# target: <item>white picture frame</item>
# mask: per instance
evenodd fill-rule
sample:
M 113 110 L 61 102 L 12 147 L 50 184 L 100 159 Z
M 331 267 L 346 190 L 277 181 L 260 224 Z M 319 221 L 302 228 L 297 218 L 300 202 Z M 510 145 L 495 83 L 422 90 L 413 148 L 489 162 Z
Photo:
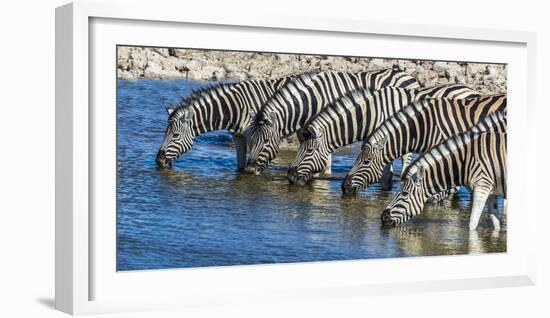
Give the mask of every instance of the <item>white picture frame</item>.
M 160 7 L 136 5 L 122 7 L 112 2 L 108 4 L 72 3 L 56 9 L 56 305 L 57 309 L 72 314 L 81 314 L 255 301 L 259 302 L 344 297 L 352 295 L 370 295 L 528 285 L 534 283 L 535 251 L 535 225 L 527 221 L 535 218 L 535 202 L 521 185 L 535 183 L 534 139 L 527 137 L 535 134 L 535 124 L 531 119 L 534 113 L 535 35 L 529 32 L 508 31 L 311 18 L 307 20 L 281 16 L 217 15 L 210 12 L 191 12 L 178 7 Z M 110 200 L 96 200 L 90 195 L 98 185 L 113 179 L 108 161 L 104 167 L 100 158 L 109 157 L 109 146 L 97 148 L 94 143 L 112 138 L 113 89 L 104 88 L 116 81 L 115 69 L 104 71 L 113 66 L 114 52 L 100 50 L 105 47 L 114 49 L 113 44 L 189 47 L 174 35 L 186 27 L 197 31 L 194 47 L 252 50 L 261 48 L 262 40 L 237 43 L 199 39 L 201 27 L 212 33 L 228 30 L 223 37 L 284 36 L 290 38 L 289 43 L 278 42 L 268 48 L 293 53 L 319 53 L 295 44 L 308 37 L 324 38 L 336 41 L 372 41 L 372 56 L 460 60 L 509 63 L 509 125 L 512 132 L 509 138 L 510 169 L 509 176 L 509 240 L 507 253 L 494 255 L 422 257 L 418 258 L 244 266 L 123 273 L 112 272 L 114 219 L 107 215 L 93 215 L 93 207 Z M 406 56 L 395 51 L 405 40 L 412 51 Z M 101 133 L 94 129 L 97 117 L 110 127 Z M 440 53 L 424 51 L 429 43 L 436 44 L 442 48 Z M 342 53 L 336 46 L 330 46 L 320 53 Z M 107 235 L 103 237 L 92 236 L 99 226 Z M 365 55 L 365 48 L 357 47 L 355 53 Z M 140 28 L 138 32 L 131 33 L 132 28 Z M 92 108 L 98 102 L 105 106 Z

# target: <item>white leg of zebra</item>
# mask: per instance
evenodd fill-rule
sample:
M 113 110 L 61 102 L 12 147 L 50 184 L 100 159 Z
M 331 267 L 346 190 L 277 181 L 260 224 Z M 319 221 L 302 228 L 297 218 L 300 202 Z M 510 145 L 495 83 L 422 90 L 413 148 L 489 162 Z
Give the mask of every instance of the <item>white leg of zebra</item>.
M 476 253 L 474 254 L 484 253 L 483 245 L 482 245 L 478 234 L 477 231 L 471 231 L 469 232 L 468 251 L 470 253 Z
M 332 158 L 332 154 L 329 154 L 328 158 L 327 159 L 327 164 L 325 168 L 322 172 L 322 174 L 331 174 Z
M 481 215 L 486 203 L 489 196 L 489 192 L 485 189 L 479 187 L 474 189 L 473 194 L 473 200 L 472 204 L 470 220 L 469 227 L 470 230 L 474 230 L 477 228 Z
M 393 175 L 393 170 L 391 162 L 384 167 L 384 170 L 380 181 L 381 183 L 381 188 L 384 190 L 391 190 Z
M 238 170 L 242 172 L 245 168 L 246 164 L 246 154 L 247 144 L 246 139 L 244 135 L 237 134 L 233 134 L 232 136 L 236 147 L 237 157 L 237 162 Z
M 402 177 L 405 170 L 408 166 L 411 163 L 413 154 L 411 153 L 409 153 L 401 157 L 402 161 L 402 166 L 401 175 Z
M 498 209 L 498 205 L 497 196 L 494 195 L 490 195 L 487 202 L 488 211 L 493 225 L 494 230 L 500 230 L 500 223 Z

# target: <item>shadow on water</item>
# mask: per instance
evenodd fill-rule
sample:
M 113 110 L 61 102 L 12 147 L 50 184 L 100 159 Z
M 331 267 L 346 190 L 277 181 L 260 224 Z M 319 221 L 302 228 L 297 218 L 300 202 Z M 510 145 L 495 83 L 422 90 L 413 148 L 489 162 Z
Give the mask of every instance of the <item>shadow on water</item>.
M 202 83 L 186 81 L 156 81 L 144 80 L 135 82 L 119 81 L 118 108 L 117 266 L 118 270 L 129 270 L 315 261 L 475 253 L 502 252 L 506 250 L 506 232 L 492 233 L 488 222 L 482 222 L 480 231 L 472 235 L 467 231 L 471 196 L 467 191 L 461 190 L 455 199 L 442 206 L 429 205 L 422 214 L 403 227 L 388 230 L 380 229 L 380 212 L 391 199 L 391 191 L 382 191 L 377 184 L 354 198 L 342 197 L 340 188 L 341 180 L 354 161 L 359 145 L 342 149 L 333 155 L 333 174 L 328 178 L 315 180 L 303 187 L 292 185 L 286 180 L 286 170 L 294 152 L 282 152 L 276 163 L 260 177 L 236 172 L 235 154 L 229 133 L 216 132 L 198 136 L 192 149 L 173 165 L 173 170 L 158 170 L 155 165 L 155 154 L 162 140 L 166 121 L 165 104 L 173 103 Z M 395 182 L 393 191 L 397 190 L 399 182 Z

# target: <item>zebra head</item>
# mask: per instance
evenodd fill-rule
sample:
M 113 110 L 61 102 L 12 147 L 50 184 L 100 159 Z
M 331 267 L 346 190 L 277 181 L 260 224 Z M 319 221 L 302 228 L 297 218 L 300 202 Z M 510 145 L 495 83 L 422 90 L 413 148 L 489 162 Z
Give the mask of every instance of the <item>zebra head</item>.
M 330 153 L 327 147 L 323 134 L 318 131 L 313 127 L 309 126 L 302 134 L 303 140 L 299 148 L 297 156 L 290 166 L 287 177 L 291 183 L 303 185 L 312 178 L 314 174 L 321 172 L 327 166 Z
M 164 141 L 161 145 L 156 157 L 156 162 L 158 167 L 165 168 L 171 167 L 173 162 L 179 158 L 182 154 L 187 152 L 193 146 L 193 134 L 190 122 L 193 116 L 193 112 L 188 108 L 183 108 L 174 110 L 166 108 L 169 116 L 168 125 L 165 131 Z
M 403 179 L 399 191 L 396 193 L 391 202 L 384 210 L 381 216 L 381 219 L 383 227 L 392 227 L 404 223 L 413 217 L 419 214 L 423 209 L 424 205 L 427 200 L 424 181 L 425 181 L 425 173 L 423 165 L 418 165 L 416 171 L 407 175 L 409 176 Z
M 273 113 L 266 114 L 260 113 L 251 130 L 250 145 L 250 154 L 245 171 L 257 175 L 261 174 L 274 157 L 279 153 L 279 144 L 281 140 L 275 116 Z
M 383 150 L 388 140 L 388 136 L 386 136 L 376 141 L 368 140 L 363 144 L 361 151 L 356 160 L 353 166 L 346 176 L 342 184 L 342 190 L 344 194 L 355 194 L 373 183 L 378 181 L 382 176 L 384 167 L 383 156 Z

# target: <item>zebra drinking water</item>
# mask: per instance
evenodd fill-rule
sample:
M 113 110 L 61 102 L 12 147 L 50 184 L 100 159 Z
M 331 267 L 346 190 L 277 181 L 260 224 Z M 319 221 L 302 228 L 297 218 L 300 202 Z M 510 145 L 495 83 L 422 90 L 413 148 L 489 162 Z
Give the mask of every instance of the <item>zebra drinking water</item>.
M 217 130 L 227 130 L 232 133 L 237 153 L 237 162 L 239 170 L 244 169 L 246 162 L 246 131 L 252 121 L 253 116 L 259 109 L 272 95 L 294 77 L 288 76 L 277 79 L 243 81 L 235 83 L 219 83 L 194 92 L 188 97 L 180 102 L 178 106 L 174 109 L 167 108 L 168 116 L 168 124 L 165 131 L 165 136 L 156 157 L 158 167 L 171 167 L 172 163 L 192 147 L 194 137 L 205 132 Z
M 257 115 L 254 123 L 251 128 L 251 149 L 246 171 L 259 175 L 277 155 L 282 138 L 296 132 L 301 139 L 300 129 L 315 115 L 328 105 L 345 94 L 359 88 L 365 88 L 371 90 L 376 90 L 387 86 L 409 88 L 418 88 L 419 86 L 415 78 L 401 71 L 389 69 L 378 71 L 354 73 L 332 72 L 321 72 L 314 74 L 309 73 L 301 75 L 291 81 L 268 101 L 261 109 Z
M 384 226 L 394 226 L 405 222 L 422 211 L 425 203 L 432 196 L 451 189 L 457 186 L 465 186 L 473 191 L 473 199 L 469 227 L 473 231 L 478 225 L 481 213 L 490 194 L 493 205 L 489 207 L 491 219 L 494 229 L 500 229 L 500 224 L 495 208 L 496 202 L 494 195 L 502 195 L 506 199 L 506 173 L 507 169 L 506 140 L 506 121 L 505 114 L 501 112 L 495 112 L 490 115 L 466 132 L 454 136 L 450 138 L 421 155 L 415 162 L 408 167 L 402 180 L 401 187 L 380 217 Z
M 507 99 L 505 94 L 492 96 L 462 99 L 452 99 L 448 98 L 428 99 L 416 102 L 393 115 L 372 133 L 364 142 L 362 149 L 350 171 L 346 176 L 342 184 L 342 189 L 345 194 L 354 194 L 379 180 L 382 175 L 385 166 L 393 160 L 411 152 L 422 153 L 454 135 L 466 131 L 489 114 L 498 111 L 505 111 Z
M 324 109 L 311 120 L 304 128 L 304 139 L 299 148 L 298 153 L 288 172 L 289 181 L 296 184 L 303 185 L 315 175 L 323 170 L 327 164 L 329 155 L 336 149 L 360 140 L 364 140 L 377 127 L 396 112 L 411 104 L 416 100 L 432 97 L 441 97 L 462 98 L 476 96 L 480 94 L 463 84 L 449 85 L 419 89 L 408 89 L 387 87 L 372 93 L 364 90 L 358 90 L 338 100 Z M 387 183 L 387 178 L 383 188 L 388 189 L 391 185 L 391 172 Z M 401 156 L 407 155 L 404 152 Z

